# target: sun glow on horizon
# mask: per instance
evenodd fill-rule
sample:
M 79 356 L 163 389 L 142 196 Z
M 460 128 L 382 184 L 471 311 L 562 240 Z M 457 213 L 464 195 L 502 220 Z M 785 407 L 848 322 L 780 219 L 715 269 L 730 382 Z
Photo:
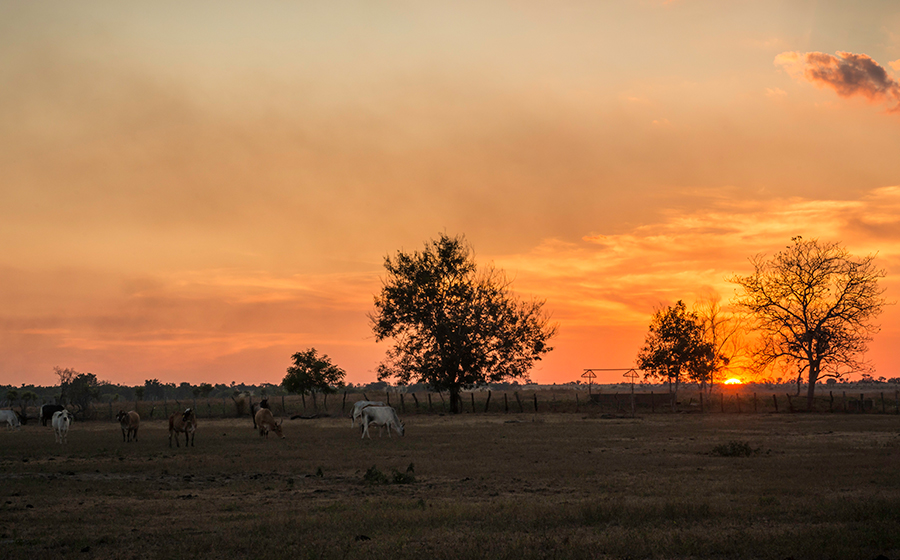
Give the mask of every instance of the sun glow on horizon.
M 730 378 L 726 380 L 725 379 L 724 384 L 729 385 L 733 385 L 742 384 L 743 382 L 741 379 L 737 378 Z

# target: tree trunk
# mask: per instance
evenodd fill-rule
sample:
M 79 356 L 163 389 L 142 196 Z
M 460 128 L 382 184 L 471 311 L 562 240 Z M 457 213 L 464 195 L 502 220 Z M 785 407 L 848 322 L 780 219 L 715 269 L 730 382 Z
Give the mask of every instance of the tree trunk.
M 810 368 L 809 381 L 807 393 L 807 411 L 813 411 L 814 401 L 815 387 L 819 374 L 819 364 L 810 364 Z
M 460 387 L 456 385 L 451 385 L 449 389 L 450 399 L 450 412 L 453 414 L 458 414 L 460 411 L 460 403 L 461 399 L 460 392 Z

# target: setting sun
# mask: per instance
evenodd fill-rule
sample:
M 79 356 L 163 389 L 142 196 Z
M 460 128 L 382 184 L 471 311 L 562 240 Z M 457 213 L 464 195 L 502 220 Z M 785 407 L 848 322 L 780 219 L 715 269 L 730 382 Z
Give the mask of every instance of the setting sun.
M 724 384 L 732 385 L 735 384 L 742 384 L 741 380 L 737 378 L 731 378 L 724 381 Z

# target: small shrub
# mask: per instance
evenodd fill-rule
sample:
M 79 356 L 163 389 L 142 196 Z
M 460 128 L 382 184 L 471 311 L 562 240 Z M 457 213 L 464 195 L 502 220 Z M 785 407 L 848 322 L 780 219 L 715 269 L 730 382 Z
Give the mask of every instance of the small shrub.
M 374 465 L 368 469 L 363 478 L 363 482 L 367 484 L 373 485 L 377 485 L 388 484 L 389 480 L 387 476 L 379 470 Z
M 755 449 L 750 446 L 749 442 L 744 442 L 733 440 L 727 443 L 716 445 L 712 450 L 712 454 L 724 457 L 747 457 L 760 453 L 760 448 Z
M 389 477 L 373 466 L 368 469 L 363 478 L 363 483 L 372 485 L 399 484 L 409 484 L 416 483 L 413 466 L 411 463 L 404 473 L 392 468 L 392 476 Z
M 411 462 L 407 468 L 405 473 L 402 473 L 396 470 L 393 471 L 393 484 L 408 484 L 415 483 L 414 467 Z

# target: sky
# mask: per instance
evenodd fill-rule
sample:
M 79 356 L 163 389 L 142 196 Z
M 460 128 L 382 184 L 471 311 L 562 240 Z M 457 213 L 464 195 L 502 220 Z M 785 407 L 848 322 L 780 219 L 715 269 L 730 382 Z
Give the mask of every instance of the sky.
M 126 2 L 0 2 L 0 384 L 57 384 L 53 367 L 72 368 L 114 383 L 280 383 L 293 353 L 314 347 L 347 372 L 346 382 L 370 383 L 389 343 L 375 341 L 367 315 L 382 284 L 385 256 L 418 250 L 441 233 L 466 236 L 480 264 L 503 268 L 522 298 L 541 298 L 559 329 L 551 351 L 529 374 L 538 383 L 578 381 L 585 368 L 632 368 L 655 309 L 714 296 L 727 303 L 736 292 L 728 277 L 751 273 L 750 257 L 775 254 L 798 235 L 841 244 L 856 256 L 877 254 L 889 303 L 899 298 L 900 249 L 900 5 L 891 1 L 544 1 Z M 900 310 L 888 304 L 867 355 L 879 376 L 900 377 Z M 622 374 L 610 371 L 595 381 L 618 382 Z

